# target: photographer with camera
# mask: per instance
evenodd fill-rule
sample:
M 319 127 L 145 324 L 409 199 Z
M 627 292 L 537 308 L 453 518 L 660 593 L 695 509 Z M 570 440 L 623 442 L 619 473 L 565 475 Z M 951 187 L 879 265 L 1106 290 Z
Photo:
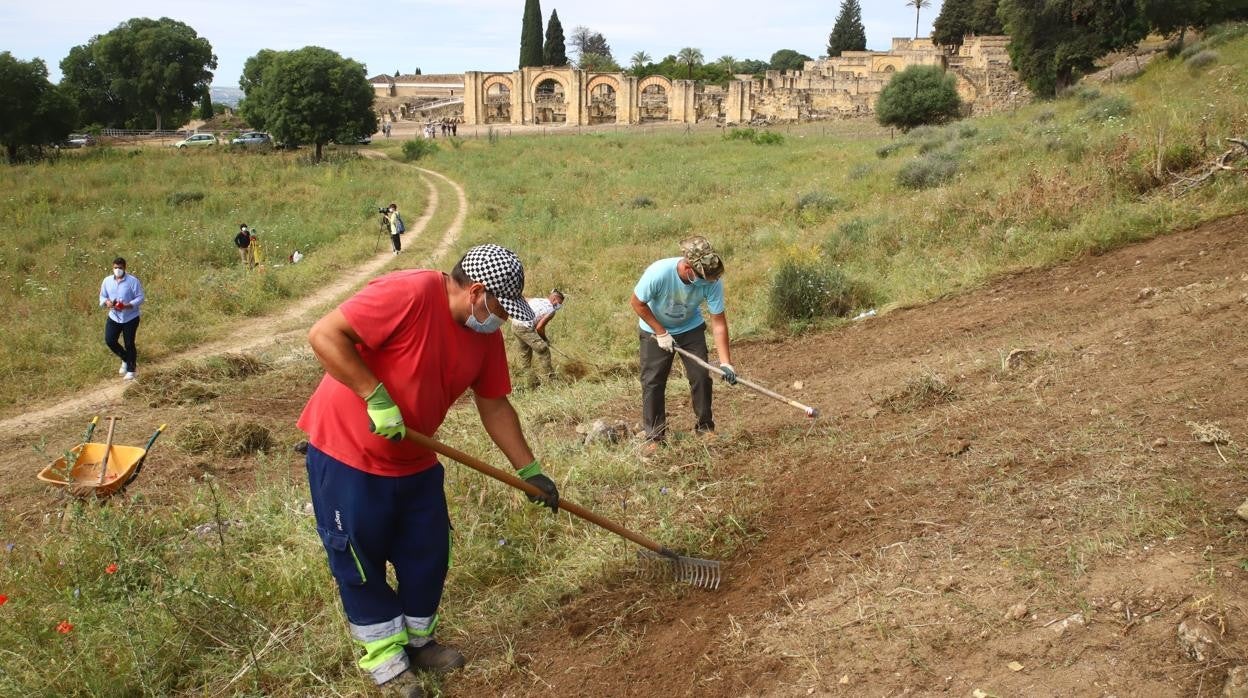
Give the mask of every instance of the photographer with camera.
M 396 203 L 391 203 L 388 208 L 377 209 L 383 217 L 383 228 L 389 232 L 391 239 L 394 255 L 400 254 L 401 246 L 400 235 L 406 230 L 401 217 L 398 212 L 398 207 Z

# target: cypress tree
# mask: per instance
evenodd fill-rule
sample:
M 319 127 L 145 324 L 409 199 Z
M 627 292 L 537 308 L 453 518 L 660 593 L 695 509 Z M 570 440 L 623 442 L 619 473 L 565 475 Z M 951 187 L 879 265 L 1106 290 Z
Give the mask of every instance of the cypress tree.
M 543 51 L 545 65 L 560 67 L 568 65 L 564 32 L 556 10 L 552 10 L 552 14 L 547 26 Z
M 526 0 L 525 8 L 523 17 L 519 64 L 520 68 L 543 65 L 541 13 L 539 0 Z
M 829 38 L 828 51 L 828 57 L 838 57 L 845 51 L 862 51 L 866 49 L 866 36 L 861 14 L 861 8 L 858 0 L 843 0 L 839 14 Z

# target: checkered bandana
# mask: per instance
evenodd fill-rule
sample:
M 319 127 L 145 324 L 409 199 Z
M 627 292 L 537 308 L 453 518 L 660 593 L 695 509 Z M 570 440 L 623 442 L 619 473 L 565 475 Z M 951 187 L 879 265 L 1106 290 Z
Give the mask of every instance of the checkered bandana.
M 484 284 L 488 291 L 494 295 L 511 318 L 526 322 L 533 321 L 533 313 L 523 295 L 525 279 L 523 265 L 515 253 L 498 245 L 486 244 L 470 248 L 461 261 L 461 268 L 472 281 Z

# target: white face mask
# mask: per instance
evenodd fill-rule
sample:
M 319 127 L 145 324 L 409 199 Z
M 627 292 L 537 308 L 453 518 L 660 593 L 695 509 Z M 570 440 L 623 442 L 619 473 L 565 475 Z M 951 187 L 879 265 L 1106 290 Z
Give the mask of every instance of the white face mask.
M 503 318 L 496 316 L 489 309 L 487 301 L 484 305 L 486 306 L 488 317 L 484 322 L 476 319 L 475 314 L 475 305 L 470 305 L 470 314 L 465 324 L 466 327 L 476 332 L 487 334 L 493 333 L 499 330 L 502 326 L 504 322 Z
M 125 275 L 125 270 L 121 268 L 114 268 L 113 273 L 114 277 L 120 279 Z

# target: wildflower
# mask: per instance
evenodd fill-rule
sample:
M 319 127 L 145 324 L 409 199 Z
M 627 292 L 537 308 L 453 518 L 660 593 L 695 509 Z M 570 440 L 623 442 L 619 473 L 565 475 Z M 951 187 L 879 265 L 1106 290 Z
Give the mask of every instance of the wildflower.
M 67 620 L 62 620 L 56 627 L 56 631 L 61 634 L 67 634 L 72 631 L 74 626 Z
M 0 606 L 2 606 L 8 602 L 8 598 L 7 595 L 1 594 L 0 595 Z
M 115 574 L 118 570 L 118 565 L 115 563 L 110 563 L 105 570 L 106 574 L 110 575 Z

